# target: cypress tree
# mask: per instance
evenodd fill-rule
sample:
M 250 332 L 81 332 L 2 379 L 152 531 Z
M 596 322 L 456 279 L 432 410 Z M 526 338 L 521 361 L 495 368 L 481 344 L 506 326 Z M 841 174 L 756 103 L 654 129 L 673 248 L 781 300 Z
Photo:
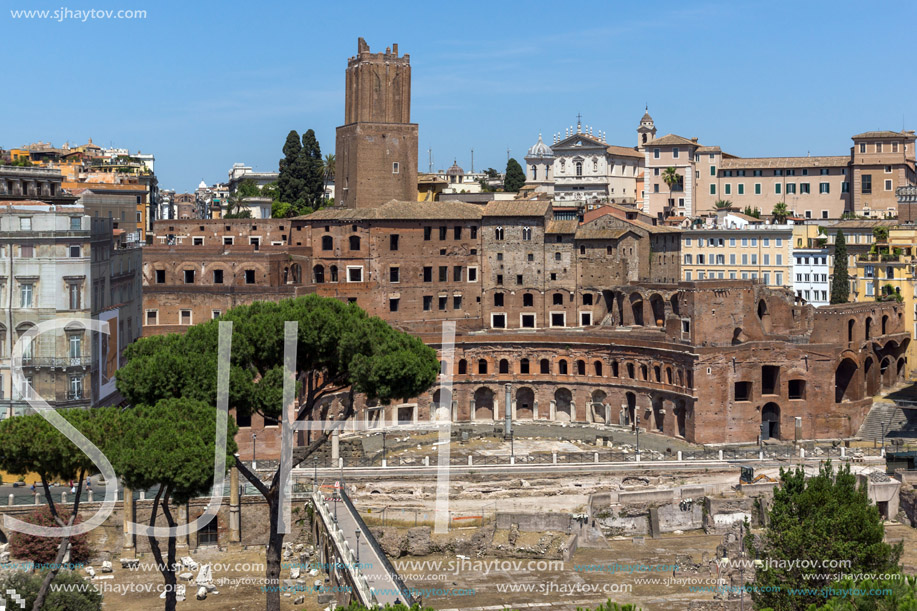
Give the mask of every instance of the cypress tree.
M 303 135 L 299 166 L 302 172 L 303 187 L 302 198 L 305 205 L 314 210 L 322 207 L 324 200 L 324 164 L 319 143 L 316 138 L 313 130 L 309 129 Z
M 507 163 L 506 170 L 506 174 L 504 180 L 504 191 L 509 192 L 518 192 L 521 187 L 525 184 L 525 175 L 519 163 L 512 157 Z
M 832 279 L 830 302 L 832 304 L 847 303 L 849 298 L 849 279 L 847 263 L 847 252 L 845 238 L 841 229 L 836 233 L 834 260 L 834 273 Z
M 296 167 L 302 149 L 299 136 L 295 130 L 290 130 L 283 148 L 284 158 L 279 161 L 279 175 L 277 183 L 279 201 L 294 202 L 301 197 L 302 185 L 301 177 L 297 174 Z

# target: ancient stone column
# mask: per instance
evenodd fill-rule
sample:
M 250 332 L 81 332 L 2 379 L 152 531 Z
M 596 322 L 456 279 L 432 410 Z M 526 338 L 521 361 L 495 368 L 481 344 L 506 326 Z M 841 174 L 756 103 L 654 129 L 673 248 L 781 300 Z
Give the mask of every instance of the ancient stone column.
M 236 466 L 231 466 L 230 471 L 230 543 L 241 543 L 241 528 L 239 478 L 239 474 Z
M 124 498 L 122 503 L 123 515 L 123 548 L 126 550 L 135 550 L 135 544 L 134 535 L 129 532 L 127 523 L 135 521 L 135 505 L 133 495 L 133 491 L 127 488 L 123 489 Z
M 340 443 L 339 436 L 339 429 L 335 428 L 332 432 L 331 441 L 332 460 L 336 461 L 340 458 L 339 449 L 340 451 L 339 444 Z

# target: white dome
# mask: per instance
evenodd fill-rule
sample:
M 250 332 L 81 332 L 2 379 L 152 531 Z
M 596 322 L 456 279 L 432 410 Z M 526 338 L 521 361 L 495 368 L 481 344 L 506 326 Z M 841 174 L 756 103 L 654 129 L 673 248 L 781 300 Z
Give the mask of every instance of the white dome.
M 553 156 L 553 150 L 543 142 L 541 134 L 539 134 L 538 140 L 528 151 L 527 157 L 546 157 Z
M 202 180 L 199 185 L 198 188 L 199 189 L 207 189 L 208 187 L 208 185 Z

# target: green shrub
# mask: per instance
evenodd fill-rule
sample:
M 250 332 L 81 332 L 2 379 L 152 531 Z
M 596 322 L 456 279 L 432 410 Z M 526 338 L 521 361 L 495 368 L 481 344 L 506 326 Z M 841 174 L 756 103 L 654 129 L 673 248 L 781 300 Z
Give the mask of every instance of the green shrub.
M 18 559 L 45 564 L 55 562 L 61 540 L 57 538 L 35 536 L 17 532 L 13 532 L 9 538 L 9 550 L 12 556 Z M 87 534 L 70 537 L 70 563 L 82 563 L 90 558 L 90 549 Z M 60 527 L 54 519 L 48 506 L 44 505 L 24 518 L 25 522 L 43 526 Z M 59 514 L 64 523 L 69 520 L 70 513 L 64 510 L 59 510 Z M 78 515 L 74 523 L 81 522 Z

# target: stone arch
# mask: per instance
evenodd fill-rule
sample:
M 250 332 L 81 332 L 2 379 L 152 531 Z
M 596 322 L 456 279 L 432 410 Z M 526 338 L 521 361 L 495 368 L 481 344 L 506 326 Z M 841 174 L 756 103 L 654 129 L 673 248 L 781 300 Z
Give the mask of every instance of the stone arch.
M 555 421 L 564 422 L 569 422 L 574 420 L 573 407 L 573 401 L 572 392 L 566 388 L 559 388 L 554 392 L 555 408 Z
M 508 359 L 500 359 L 498 367 L 498 373 L 502 374 L 506 374 L 510 373 L 510 368 Z
M 479 387 L 474 394 L 474 420 L 493 420 L 495 416 L 495 397 L 494 393 L 490 388 L 484 387 Z
M 593 374 L 598 377 L 603 377 L 603 365 L 600 360 L 596 360 L 593 364 Z
M 478 360 L 478 374 L 488 374 L 488 362 L 486 358 L 482 358 Z
M 664 326 L 665 320 L 665 303 L 662 297 L 658 294 L 653 294 L 650 298 L 650 303 L 653 316 L 654 324 L 659 327 Z
M 531 388 L 525 387 L 517 389 L 516 396 L 516 407 L 515 418 L 522 420 L 529 420 L 533 419 L 535 415 L 534 411 L 535 405 L 535 393 Z
M 899 357 L 897 361 L 896 372 L 896 382 L 900 382 L 904 380 L 905 366 L 905 362 L 906 362 L 904 357 Z
M 887 328 L 889 317 L 888 315 L 883 315 L 881 322 L 881 333 L 883 336 L 887 334 L 888 331 Z
M 313 283 L 318 284 L 324 283 L 324 266 L 318 264 L 313 267 Z
M 586 362 L 582 359 L 578 359 L 576 362 L 576 374 L 581 376 L 586 375 Z
M 686 436 L 686 402 L 682 399 L 678 399 L 674 408 L 674 414 L 676 419 L 677 429 L 677 435 L 683 438 Z
M 530 374 L 530 362 L 528 358 L 523 358 L 520 360 L 520 364 L 519 373 L 522 374 Z
M 558 361 L 558 375 L 568 375 L 568 364 L 565 358 Z
M 544 358 L 540 360 L 540 374 L 551 374 L 551 364 L 549 359 Z
M 864 334 L 865 340 L 871 339 L 872 326 L 872 322 L 873 322 L 871 317 L 867 317 L 865 320 L 864 329 Z
M 592 421 L 605 424 L 608 424 L 606 417 L 606 407 L 605 403 L 608 395 L 603 391 L 598 388 L 591 393 L 591 403 L 590 407 L 591 411 Z
M 838 403 L 859 399 L 858 394 L 856 391 L 858 368 L 856 361 L 849 357 L 843 359 L 839 364 L 835 373 L 835 402 Z
M 882 386 L 887 387 L 893 385 L 894 381 L 892 366 L 892 360 L 890 356 L 884 356 L 880 363 L 880 370 L 879 370 Z
M 863 368 L 866 388 L 866 392 L 868 396 L 873 396 L 877 394 L 879 390 L 879 379 L 876 374 L 875 363 L 871 355 L 865 359 Z
M 644 326 L 643 305 L 643 298 L 641 294 L 636 291 L 629 296 L 629 301 L 633 319 L 633 325 L 638 326 Z
M 451 414 L 454 394 L 452 390 L 444 388 L 439 388 L 432 394 L 432 400 L 431 411 L 440 409 L 449 410 L 444 413 Z
M 302 266 L 298 263 L 293 263 L 290 267 L 290 278 L 293 284 L 297 285 L 302 284 Z
M 333 250 L 333 241 L 334 243 L 333 237 L 329 235 L 322 236 L 321 242 L 322 246 L 322 250 L 329 251 Z
M 677 292 L 671 296 L 670 300 L 670 304 L 673 312 L 676 316 L 680 316 L 680 309 L 678 297 Z
M 761 425 L 761 433 L 762 439 L 780 439 L 780 408 L 778 404 L 773 402 L 769 402 L 763 406 L 761 413 L 762 424 Z
M 463 358 L 458 361 L 458 375 L 467 375 L 467 360 Z
M 771 318 L 768 310 L 766 301 L 764 299 L 760 299 L 757 306 L 757 314 L 765 333 L 771 333 Z

